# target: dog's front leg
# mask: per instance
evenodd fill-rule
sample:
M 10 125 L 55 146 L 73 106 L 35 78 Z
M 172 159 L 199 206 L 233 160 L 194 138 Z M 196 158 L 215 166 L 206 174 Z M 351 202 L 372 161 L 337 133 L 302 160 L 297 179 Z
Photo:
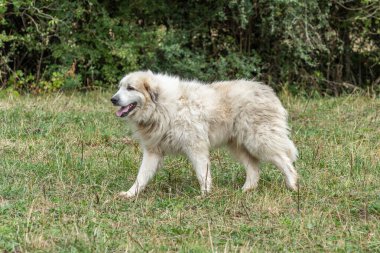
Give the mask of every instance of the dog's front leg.
M 206 195 L 205 194 L 210 192 L 211 190 L 212 181 L 211 176 L 211 168 L 210 164 L 208 151 L 206 152 L 201 152 L 203 153 L 189 151 L 187 154 L 193 166 L 197 176 L 200 186 L 202 195 Z
M 131 198 L 139 194 L 146 186 L 151 179 L 152 179 L 156 172 L 162 160 L 162 155 L 145 149 L 144 151 L 142 163 L 139 170 L 136 181 L 135 182 L 130 189 L 126 192 L 121 192 L 120 191 L 119 196 L 125 198 Z

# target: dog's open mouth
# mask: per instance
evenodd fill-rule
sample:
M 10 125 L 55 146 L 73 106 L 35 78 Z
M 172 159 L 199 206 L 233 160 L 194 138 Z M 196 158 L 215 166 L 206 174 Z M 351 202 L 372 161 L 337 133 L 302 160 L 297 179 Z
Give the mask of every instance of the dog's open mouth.
M 135 102 L 133 103 L 132 103 L 126 106 L 122 106 L 116 113 L 117 116 L 120 117 L 124 117 L 126 116 L 132 111 L 136 108 L 137 103 Z

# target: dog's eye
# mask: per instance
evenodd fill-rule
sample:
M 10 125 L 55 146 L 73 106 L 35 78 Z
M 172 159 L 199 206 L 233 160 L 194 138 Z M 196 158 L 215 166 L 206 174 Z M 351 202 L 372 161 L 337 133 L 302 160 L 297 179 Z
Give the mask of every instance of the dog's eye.
M 135 90 L 133 87 L 129 86 L 127 88 L 128 91 L 132 91 Z

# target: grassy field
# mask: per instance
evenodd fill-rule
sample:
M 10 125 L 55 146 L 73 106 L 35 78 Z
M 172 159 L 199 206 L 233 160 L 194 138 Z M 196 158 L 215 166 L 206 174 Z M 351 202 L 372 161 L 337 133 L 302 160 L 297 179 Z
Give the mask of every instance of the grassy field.
M 212 155 L 213 194 L 203 198 L 198 197 L 200 193 L 195 175 L 186 159 L 182 157 L 166 158 L 164 167 L 138 199 L 127 201 L 118 200 L 115 196 L 119 191 L 127 190 L 134 181 L 141 158 L 141 152 L 137 144 L 127 137 L 128 129 L 124 122 L 114 116 L 115 109 L 109 103 L 111 92 L 94 92 L 85 94 L 57 95 L 38 97 L 0 98 L 0 252 L 150 252 L 154 251 L 211 252 L 286 251 L 307 252 L 336 251 L 340 252 L 355 251 L 380 252 L 380 100 L 364 96 L 354 95 L 338 98 L 299 98 L 283 95 L 282 100 L 289 112 L 293 138 L 300 152 L 296 166 L 300 174 L 300 191 L 295 193 L 288 191 L 280 172 L 269 165 L 263 165 L 259 189 L 246 195 L 239 190 L 244 182 L 244 169 L 232 160 L 225 150 L 215 150 Z

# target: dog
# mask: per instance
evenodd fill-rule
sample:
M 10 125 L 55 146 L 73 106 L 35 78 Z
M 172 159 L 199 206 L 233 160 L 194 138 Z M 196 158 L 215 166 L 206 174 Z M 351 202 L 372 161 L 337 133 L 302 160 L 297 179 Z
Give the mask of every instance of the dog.
M 243 80 L 223 81 L 206 84 L 196 81 L 186 81 L 174 76 L 153 73 L 149 71 L 138 71 L 126 75 L 120 82 L 118 92 L 111 97 L 112 104 L 120 107 L 115 114 L 119 117 L 126 118 L 133 130 L 134 136 L 141 144 L 143 151 L 143 159 L 135 182 L 127 192 L 121 192 L 119 196 L 125 198 L 132 198 L 139 194 L 145 188 L 160 166 L 164 156 L 168 154 L 183 154 L 187 156 L 192 164 L 199 182 L 202 195 L 210 192 L 212 184 L 210 159 L 209 154 L 211 148 L 219 147 L 225 144 L 240 163 L 244 165 L 246 172 L 246 179 L 242 188 L 244 192 L 257 188 L 260 173 L 259 162 L 269 162 L 273 164 L 284 174 L 287 187 L 296 191 L 298 175 L 293 165 L 297 158 L 297 149 L 289 137 L 289 128 L 287 122 L 287 112 L 274 92 L 270 87 L 260 82 Z

